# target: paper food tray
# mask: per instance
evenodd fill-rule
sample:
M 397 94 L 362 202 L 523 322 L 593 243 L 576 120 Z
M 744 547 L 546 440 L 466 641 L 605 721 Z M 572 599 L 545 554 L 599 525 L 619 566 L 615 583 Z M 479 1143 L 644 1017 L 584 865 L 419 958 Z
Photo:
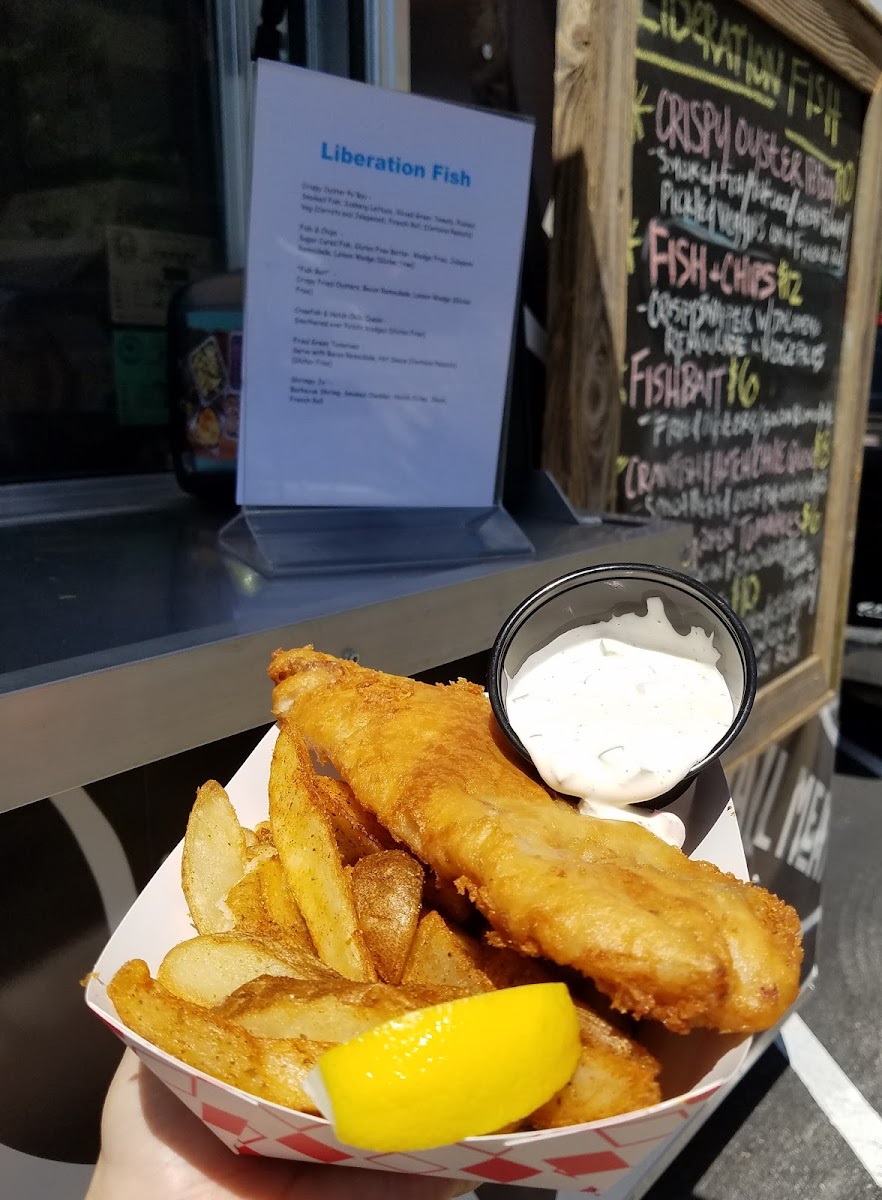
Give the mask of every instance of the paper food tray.
M 180 885 L 182 842 L 167 858 L 135 902 L 98 959 L 86 990 L 86 1003 L 234 1153 L 466 1179 L 475 1186 L 487 1182 L 604 1194 L 675 1132 L 744 1063 L 751 1039 L 698 1032 L 684 1037 L 667 1033 L 660 1026 L 647 1024 L 645 1040 L 662 1063 L 663 1103 L 604 1121 L 559 1129 L 472 1138 L 441 1148 L 413 1153 L 375 1154 L 340 1144 L 328 1122 L 254 1097 L 183 1064 L 127 1029 L 106 996 L 106 984 L 125 960 L 143 958 L 154 974 L 169 948 L 195 934 Z M 688 856 L 705 859 L 745 880 L 748 876 L 737 821 L 723 770 L 717 765 L 708 768 L 673 808 L 686 822 Z M 276 729 L 265 736 L 229 783 L 228 792 L 242 824 L 252 827 L 268 816 L 267 785 Z

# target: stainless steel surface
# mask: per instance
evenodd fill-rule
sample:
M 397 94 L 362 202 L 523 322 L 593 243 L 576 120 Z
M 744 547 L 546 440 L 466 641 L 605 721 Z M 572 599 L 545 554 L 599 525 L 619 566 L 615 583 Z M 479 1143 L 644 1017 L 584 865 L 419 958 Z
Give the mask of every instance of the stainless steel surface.
M 875 687 L 882 687 L 882 647 L 877 643 L 870 643 L 863 645 L 847 645 L 842 664 L 842 678 L 844 682 L 867 685 Z
M 878 627 L 860 626 L 846 626 L 845 635 L 846 652 L 853 646 L 863 645 L 882 646 L 882 624 Z
M 0 529 L 0 571 L 6 585 L 0 597 L 0 752 L 4 766 L 0 812 L 269 721 L 269 691 L 264 668 L 273 648 L 310 641 L 335 654 L 357 655 L 362 662 L 408 675 L 488 649 L 506 613 L 529 592 L 559 574 L 585 565 L 621 560 L 680 566 L 684 550 L 684 527 L 668 523 L 567 525 L 538 521 L 524 525 L 537 550 L 535 557 L 436 571 L 340 575 L 268 581 L 217 551 L 216 534 L 223 519 L 187 502 L 179 508 Z
M 259 18 L 260 0 L 215 0 L 215 54 L 217 66 L 217 97 L 224 221 L 226 266 L 228 270 L 241 270 L 245 263 L 251 168 L 251 139 L 253 72 L 251 57 L 253 41 Z
M 168 508 L 181 508 L 186 502 L 173 474 L 158 473 L 122 476 L 60 480 L 6 485 L 0 487 L 0 525 L 19 525 L 26 522 L 40 522 Z
M 306 18 L 306 64 L 310 69 L 345 77 L 350 75 L 350 23 L 349 0 L 306 0 L 305 10 Z
M 364 0 L 365 8 L 366 54 L 366 82 L 394 90 L 410 91 L 410 0 Z

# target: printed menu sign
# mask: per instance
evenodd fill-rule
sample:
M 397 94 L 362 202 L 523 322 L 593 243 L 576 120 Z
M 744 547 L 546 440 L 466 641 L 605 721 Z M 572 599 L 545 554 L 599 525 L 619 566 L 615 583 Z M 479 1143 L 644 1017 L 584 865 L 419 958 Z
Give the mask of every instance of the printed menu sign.
M 245 311 L 244 366 L 237 500 L 246 506 L 489 507 L 494 503 L 530 171 L 533 129 L 528 122 L 377 88 L 276 63 L 259 63 Z
M 835 403 L 864 100 L 860 93 L 743 7 L 696 0 L 644 0 L 638 35 L 633 121 L 633 206 L 628 255 L 628 316 L 617 490 L 620 509 L 693 522 L 690 570 L 725 596 L 744 619 L 756 646 L 761 682 L 768 681 L 807 656 L 811 649 L 835 414 Z

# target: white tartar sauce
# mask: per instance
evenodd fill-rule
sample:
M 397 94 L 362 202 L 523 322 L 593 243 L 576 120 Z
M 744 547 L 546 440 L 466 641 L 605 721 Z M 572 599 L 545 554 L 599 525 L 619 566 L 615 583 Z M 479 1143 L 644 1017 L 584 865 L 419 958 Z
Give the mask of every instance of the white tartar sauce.
M 583 799 L 582 811 L 619 820 L 635 820 L 673 844 L 683 845 L 683 825 L 674 814 L 631 810 L 627 806 L 660 796 L 680 781 L 726 733 L 734 716 L 732 698 L 716 664 L 719 658 L 712 635 L 694 626 L 688 634 L 679 634 L 670 623 L 660 597 L 650 597 L 645 614 L 631 613 L 567 631 L 528 658 L 510 683 L 506 701 L 509 719 L 546 783 L 556 791 Z

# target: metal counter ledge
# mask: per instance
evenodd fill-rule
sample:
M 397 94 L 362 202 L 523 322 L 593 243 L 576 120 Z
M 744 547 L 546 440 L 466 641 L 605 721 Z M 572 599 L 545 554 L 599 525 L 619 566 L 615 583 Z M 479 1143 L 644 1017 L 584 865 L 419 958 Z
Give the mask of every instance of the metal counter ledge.
M 534 556 L 431 571 L 406 571 L 266 579 L 219 551 L 216 534 L 225 519 L 174 492 L 173 484 L 154 481 L 142 488 L 114 480 L 112 488 L 74 487 L 76 515 L 58 515 L 49 502 L 0 505 L 0 756 L 3 765 L 0 811 L 14 808 L 270 721 L 267 663 L 274 648 L 307 643 L 395 673 L 414 674 L 488 649 L 505 615 L 535 587 L 569 570 L 606 561 L 642 561 L 681 566 L 689 530 L 674 523 L 601 521 L 566 525 L 536 518 L 520 522 L 536 548 Z

